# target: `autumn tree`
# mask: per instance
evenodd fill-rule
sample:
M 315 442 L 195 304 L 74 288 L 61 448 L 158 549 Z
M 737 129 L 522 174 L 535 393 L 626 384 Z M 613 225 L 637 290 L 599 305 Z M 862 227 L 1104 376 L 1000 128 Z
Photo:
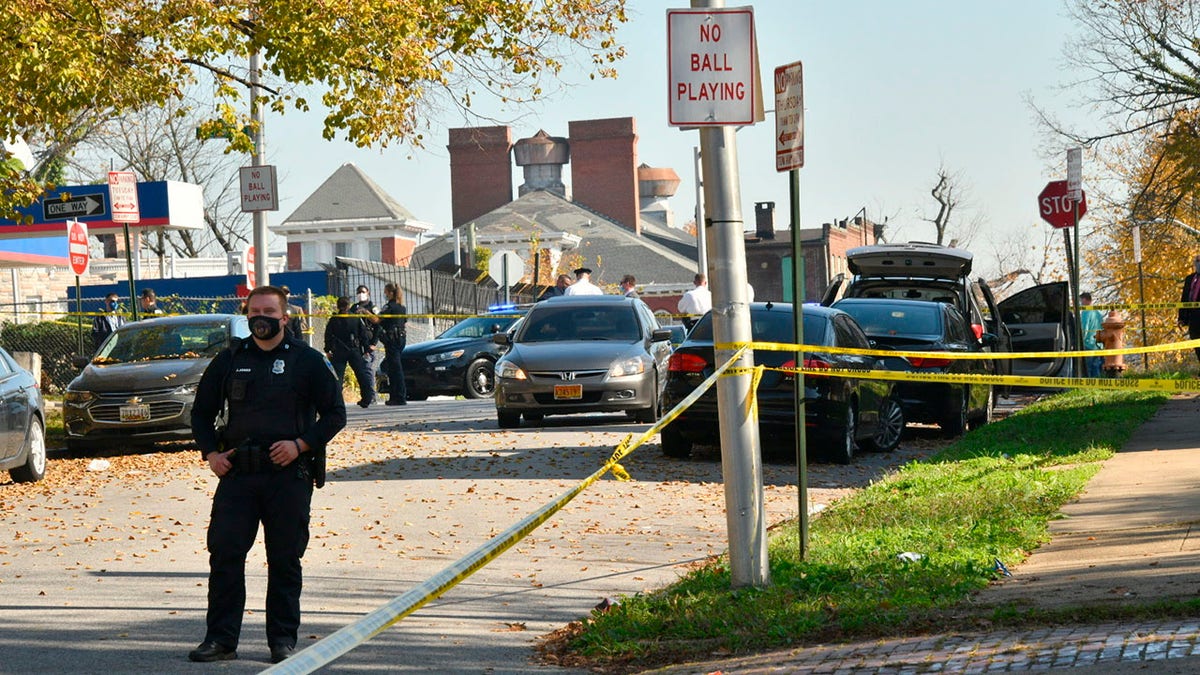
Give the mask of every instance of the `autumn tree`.
M 0 15 L 0 79 L 0 136 L 68 140 L 80 117 L 115 118 L 134 111 L 181 101 L 191 86 L 201 85 L 212 91 L 215 99 L 202 131 L 228 135 L 231 149 L 249 153 L 254 126 L 244 101 L 250 78 L 246 66 L 250 53 L 262 54 L 260 104 L 276 112 L 310 109 L 309 91 L 328 109 L 323 134 L 327 140 L 340 136 L 360 146 L 386 146 L 393 142 L 421 144 L 427 121 L 452 108 L 468 111 L 479 94 L 515 101 L 540 96 L 568 60 L 586 53 L 596 76 L 613 76 L 612 64 L 624 54 L 611 35 L 625 18 L 624 0 L 475 0 L 465 3 L 440 0 L 297 0 L 281 2 L 195 0 L 11 0 Z M 10 168 L 0 171 L 0 215 L 12 215 L 12 207 L 31 203 L 46 186 L 31 175 Z
M 204 229 L 196 231 L 183 229 L 173 230 L 158 229 L 149 235 L 147 245 L 159 258 L 170 252 L 179 257 L 192 258 L 237 250 L 248 240 L 250 225 L 249 216 L 239 210 L 238 155 L 223 152 L 224 146 L 220 141 L 198 139 L 196 129 L 200 121 L 196 112 L 172 101 L 166 107 L 140 110 L 97 127 L 82 141 L 71 161 L 72 172 L 84 182 L 102 182 L 112 161 L 133 171 L 144 181 L 180 181 L 201 186 L 204 192 Z

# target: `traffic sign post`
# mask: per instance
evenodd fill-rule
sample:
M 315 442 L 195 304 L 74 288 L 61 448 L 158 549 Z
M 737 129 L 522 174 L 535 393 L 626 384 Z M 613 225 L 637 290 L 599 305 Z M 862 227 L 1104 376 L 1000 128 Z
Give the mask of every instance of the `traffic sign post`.
M 1054 227 L 1059 229 L 1071 227 L 1075 224 L 1076 216 L 1076 202 L 1069 197 L 1068 180 L 1050 181 L 1038 196 L 1039 213 L 1042 219 Z M 1078 217 L 1081 218 L 1087 213 L 1086 193 L 1081 190 L 1078 205 Z
M 243 267 L 245 271 L 246 281 L 246 286 L 248 290 L 252 290 L 256 287 L 257 277 L 255 266 L 256 265 L 255 248 L 252 244 L 244 250 L 243 257 Z
M 75 276 L 82 276 L 87 274 L 89 267 L 90 259 L 87 224 L 72 220 L 67 222 L 68 248 L 68 258 Z
M 524 261 L 516 252 L 505 250 L 494 255 L 489 259 L 488 275 L 499 285 L 504 289 L 505 303 L 510 302 L 510 286 L 521 279 L 524 275 L 525 265 Z
M 137 189 L 137 180 L 134 172 L 124 171 L 110 171 L 108 175 L 109 194 L 112 204 L 112 220 L 116 222 L 136 223 L 140 221 L 140 213 Z
M 83 330 L 83 316 L 81 292 L 81 276 L 86 274 L 89 268 L 90 256 L 88 245 L 87 225 L 73 220 L 67 222 L 68 244 L 68 257 L 75 276 L 75 288 L 78 342 L 78 353 L 83 354 L 84 345 Z
M 139 317 L 134 271 L 132 261 L 133 250 L 130 241 L 129 223 L 136 223 L 140 221 L 140 210 L 137 189 L 137 181 L 134 173 L 127 171 L 109 171 L 108 176 L 109 196 L 111 204 L 111 220 L 122 223 L 124 238 L 132 320 L 137 321 Z
M 801 61 L 775 68 L 774 72 L 776 157 L 776 169 L 780 172 L 803 168 L 804 159 L 803 77 Z
M 749 7 L 725 9 L 667 9 L 669 62 L 668 69 L 669 125 L 676 126 L 751 125 L 757 121 L 757 97 L 753 9 Z
M 246 212 L 253 212 L 267 210 L 279 210 L 275 167 L 271 165 L 243 167 L 239 170 L 241 190 L 241 211 Z

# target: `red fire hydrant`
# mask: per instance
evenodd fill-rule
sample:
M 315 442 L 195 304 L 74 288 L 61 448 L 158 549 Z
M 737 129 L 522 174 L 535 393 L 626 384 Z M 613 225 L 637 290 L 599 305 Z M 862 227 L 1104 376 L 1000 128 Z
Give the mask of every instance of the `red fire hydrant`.
M 1115 310 L 1108 313 L 1102 323 L 1102 329 L 1096 332 L 1096 341 L 1105 349 L 1119 349 L 1124 347 L 1123 331 L 1125 323 Z M 1122 354 L 1104 355 L 1102 368 L 1109 377 L 1119 376 L 1125 369 L 1124 358 Z

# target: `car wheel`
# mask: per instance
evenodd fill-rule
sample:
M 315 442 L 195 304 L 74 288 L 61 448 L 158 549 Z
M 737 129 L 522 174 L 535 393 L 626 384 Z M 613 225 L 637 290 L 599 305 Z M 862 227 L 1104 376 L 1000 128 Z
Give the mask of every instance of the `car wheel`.
M 983 411 L 976 419 L 973 428 L 977 428 L 993 422 L 995 418 L 995 402 L 996 392 L 994 388 L 990 387 L 988 389 L 986 403 Z
M 668 457 L 677 458 L 685 458 L 689 457 L 693 446 L 692 442 L 686 439 L 677 431 L 673 425 L 667 425 L 660 433 L 660 443 L 663 455 Z
M 890 397 L 882 403 L 879 413 L 879 426 L 875 434 L 863 443 L 866 450 L 877 452 L 890 452 L 896 449 L 899 445 L 905 425 L 905 419 L 902 407 L 896 399 Z
M 464 393 L 467 398 L 476 399 L 486 398 L 493 395 L 495 385 L 494 364 L 487 359 L 481 358 L 473 361 L 467 368 L 464 385 Z
M 44 434 L 41 421 L 35 418 L 31 421 L 28 435 L 27 456 L 25 464 L 10 470 L 10 476 L 15 483 L 26 483 L 39 481 L 44 477 L 47 461 L 47 455 Z
M 658 393 L 657 379 L 654 386 L 651 405 L 647 408 L 636 410 L 634 418 L 637 422 L 644 423 L 653 423 L 657 421 L 660 415 L 660 401 Z
M 855 453 L 858 416 L 856 405 L 852 401 L 847 405 L 846 419 L 841 437 L 836 443 L 832 450 L 832 461 L 839 464 L 847 465 L 852 463 Z
M 966 431 L 969 405 L 969 397 L 965 384 L 956 399 L 950 405 L 952 409 L 948 411 L 941 424 L 944 438 L 954 438 L 960 436 Z
M 546 416 L 542 413 L 524 413 L 523 415 L 524 419 L 528 422 L 542 422 Z
M 506 429 L 516 428 L 520 426 L 520 421 L 521 415 L 518 413 L 508 413 L 498 410 L 497 411 L 497 419 L 499 428 Z

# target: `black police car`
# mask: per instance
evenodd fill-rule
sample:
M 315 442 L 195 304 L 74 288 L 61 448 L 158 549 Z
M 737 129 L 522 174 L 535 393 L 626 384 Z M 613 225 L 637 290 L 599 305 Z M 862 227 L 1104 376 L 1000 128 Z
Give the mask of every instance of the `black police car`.
M 408 400 L 423 400 L 432 395 L 463 395 L 469 398 L 484 398 L 492 396 L 495 386 L 494 363 L 508 348 L 492 342 L 492 335 L 509 330 L 525 311 L 515 308 L 497 309 L 487 314 L 466 319 L 456 324 L 432 340 L 406 346 L 401 355 Z

